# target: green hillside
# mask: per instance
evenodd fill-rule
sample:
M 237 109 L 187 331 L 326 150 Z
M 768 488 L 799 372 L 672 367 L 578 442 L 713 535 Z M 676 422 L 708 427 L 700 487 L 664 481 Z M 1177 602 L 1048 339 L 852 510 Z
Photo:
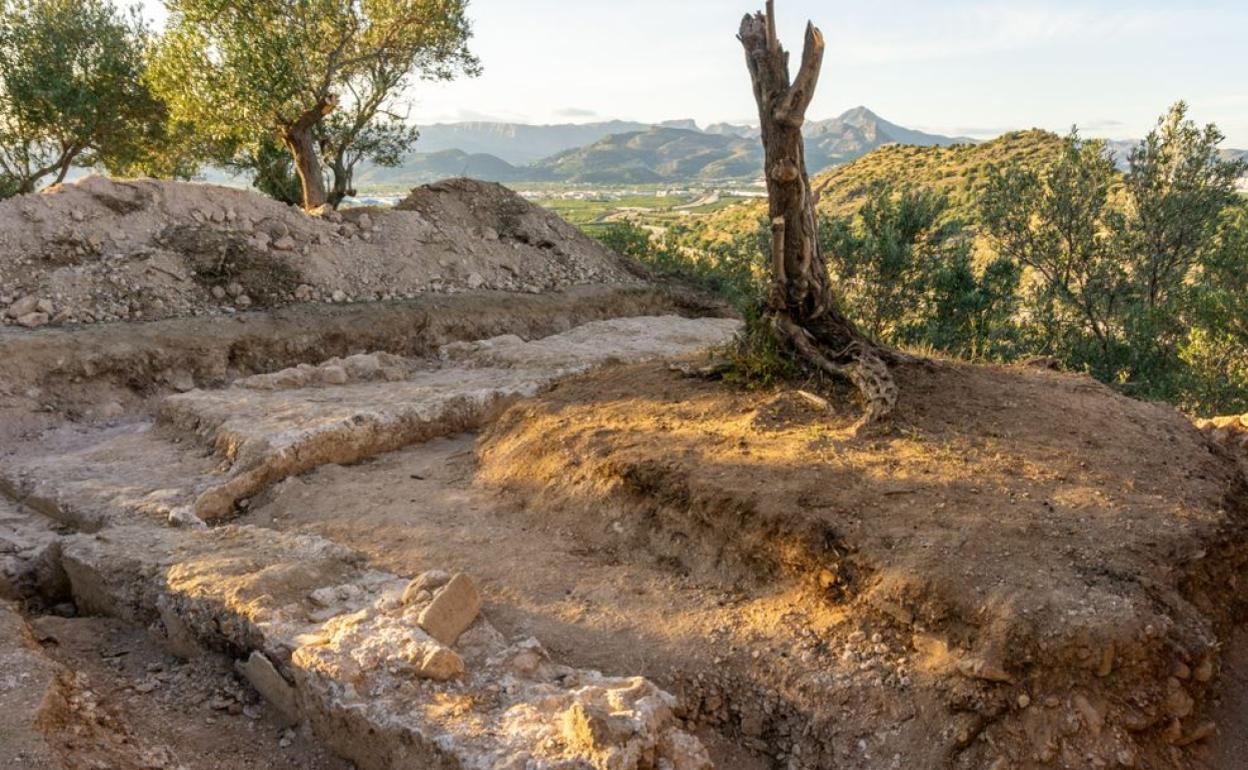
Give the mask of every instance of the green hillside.
M 818 209 L 825 214 L 847 216 L 853 214 L 862 206 L 873 186 L 884 185 L 897 189 L 905 187 L 934 189 L 949 195 L 951 215 L 967 223 L 974 223 L 977 215 L 975 202 L 987 183 L 989 168 L 995 164 L 1019 163 L 1041 167 L 1053 159 L 1061 146 L 1061 137 L 1041 129 L 1008 133 L 984 144 L 940 146 L 885 145 L 856 160 L 815 175 L 812 185 L 823 190 Z M 724 211 L 708 221 L 707 232 L 729 236 L 756 228 L 758 221 L 766 216 L 766 202 L 752 201 Z

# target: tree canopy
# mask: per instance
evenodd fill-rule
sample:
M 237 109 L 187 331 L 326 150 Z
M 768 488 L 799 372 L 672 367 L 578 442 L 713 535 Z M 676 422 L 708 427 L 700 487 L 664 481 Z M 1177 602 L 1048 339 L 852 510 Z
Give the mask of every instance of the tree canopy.
M 258 154 L 265 139 L 278 141 L 288 151 L 300 179 L 303 204 L 312 209 L 331 200 L 325 184 L 323 164 L 328 165 L 334 178 L 332 192 L 338 199 L 349 192 L 354 165 L 367 156 L 383 163 L 396 158 L 415 138 L 395 111 L 394 101 L 413 77 L 441 80 L 478 72 L 480 66 L 467 47 L 471 32 L 463 0 L 168 0 L 169 24 L 153 65 L 153 79 L 170 103 L 173 119 L 192 124 L 223 159 L 247 152 Z
M 163 105 L 151 94 L 143 79 L 147 34 L 136 12 L 122 13 L 106 0 L 0 0 L 0 193 L 34 192 L 49 177 L 60 183 L 74 165 L 122 168 L 129 166 L 156 140 L 163 124 Z

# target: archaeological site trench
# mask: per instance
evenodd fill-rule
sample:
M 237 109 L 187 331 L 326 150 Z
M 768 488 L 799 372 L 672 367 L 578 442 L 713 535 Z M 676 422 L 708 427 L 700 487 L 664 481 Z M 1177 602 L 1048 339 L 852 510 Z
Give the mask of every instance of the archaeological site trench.
M 897 368 L 903 396 L 889 427 L 859 433 L 851 389 L 745 388 L 696 374 L 741 326 L 726 306 L 691 287 L 660 280 L 501 187 L 458 179 L 419 189 L 394 210 L 354 209 L 315 218 L 241 191 L 198 185 L 93 179 L 0 203 L 0 312 L 12 307 L 0 337 L 0 768 L 663 770 L 845 768 L 1238 768 L 1248 745 L 1248 650 L 1241 582 L 1248 577 L 1248 417 L 1193 422 L 1169 407 L 1130 400 L 1084 376 L 1041 369 L 916 359 Z

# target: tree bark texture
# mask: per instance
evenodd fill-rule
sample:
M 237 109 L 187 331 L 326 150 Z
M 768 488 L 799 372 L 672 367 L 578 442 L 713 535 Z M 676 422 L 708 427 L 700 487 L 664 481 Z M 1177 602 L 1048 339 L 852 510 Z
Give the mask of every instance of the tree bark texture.
M 281 134 L 281 139 L 291 155 L 301 183 L 304 209 L 310 211 L 327 203 L 327 197 L 324 176 L 321 168 L 317 143 L 315 136 L 315 126 L 336 107 L 332 99 L 328 99 L 301 114 L 294 122 L 283 127 Z
M 778 337 L 809 363 L 832 375 L 848 378 L 862 394 L 866 406 L 860 427 L 887 416 L 895 407 L 898 389 L 884 359 L 884 351 L 843 314 L 822 254 L 816 216 L 817 197 L 812 191 L 805 162 L 802 127 L 819 78 L 824 51 L 823 35 L 812 23 L 807 25 L 804 49 L 796 80 L 790 79 L 789 56 L 776 37 L 774 0 L 767 0 L 765 11 L 744 17 L 738 38 L 743 45 L 759 111 L 772 233 L 771 285 L 766 314 Z

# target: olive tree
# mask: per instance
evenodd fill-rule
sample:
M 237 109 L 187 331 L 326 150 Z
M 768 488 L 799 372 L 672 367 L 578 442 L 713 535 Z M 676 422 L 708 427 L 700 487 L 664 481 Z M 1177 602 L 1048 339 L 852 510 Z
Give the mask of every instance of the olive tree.
M 137 12 L 121 12 L 105 0 L 0 0 L 0 178 L 0 194 L 32 192 L 49 179 L 61 183 L 74 165 L 124 167 L 132 163 L 162 126 L 161 106 L 144 83 L 144 56 L 148 37 Z
M 153 66 L 160 92 L 168 98 L 174 118 L 192 123 L 217 147 L 229 152 L 257 147 L 267 135 L 287 150 L 300 180 L 304 207 L 312 210 L 330 201 L 322 163 L 327 155 L 336 178 L 335 193 L 349 190 L 349 172 L 361 156 L 357 148 L 393 116 L 393 104 L 413 77 L 443 81 L 460 73 L 477 74 L 480 65 L 466 47 L 471 32 L 463 0 L 167 0 L 170 19 Z
M 760 119 L 772 236 L 771 286 L 765 315 L 779 339 L 807 363 L 827 373 L 851 380 L 863 396 L 866 408 L 859 427 L 886 417 L 895 407 L 899 391 L 887 364 L 899 356 L 878 344 L 858 328 L 844 312 L 822 250 L 816 215 L 817 197 L 811 186 L 805 160 L 802 127 L 819 79 L 824 53 L 824 37 L 812 23 L 807 25 L 804 47 L 795 77 L 790 75 L 789 55 L 777 38 L 774 0 L 767 0 L 765 11 L 743 17 L 738 37 L 744 48 Z

